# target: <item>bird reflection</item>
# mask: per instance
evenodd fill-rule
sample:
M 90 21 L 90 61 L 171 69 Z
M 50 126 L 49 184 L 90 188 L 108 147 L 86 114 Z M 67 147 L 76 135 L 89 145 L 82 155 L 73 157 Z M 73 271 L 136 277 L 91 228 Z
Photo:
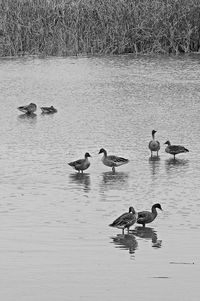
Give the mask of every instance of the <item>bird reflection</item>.
M 83 187 L 84 191 L 89 192 L 90 190 L 91 181 L 90 180 L 90 175 L 87 173 L 73 173 L 69 175 L 70 181 L 77 184 L 81 187 Z
M 129 177 L 128 173 L 122 172 L 114 172 L 116 173 L 110 172 L 105 172 L 103 173 L 102 174 L 102 180 L 101 187 L 104 188 L 106 187 L 110 189 L 121 189 L 121 187 L 127 184 L 128 177 Z
M 22 114 L 18 115 L 18 120 L 21 120 L 19 121 L 24 120 L 25 120 L 33 122 L 34 121 L 35 122 L 37 118 L 36 119 L 37 115 L 34 113 L 29 113 L 31 114 L 24 113 L 26 114 Z
M 141 227 L 137 226 L 139 227 L 135 227 L 135 229 L 131 231 L 136 237 L 139 237 L 146 240 L 151 240 L 152 242 L 152 247 L 156 248 L 160 248 L 162 244 L 162 240 L 158 240 L 157 234 L 155 230 L 153 228 L 147 227 Z
M 118 235 L 114 237 L 110 237 L 112 238 L 112 243 L 114 243 L 116 248 L 119 248 L 125 250 L 129 250 L 130 255 L 131 254 L 134 254 L 136 249 L 137 249 L 138 245 L 137 241 L 134 235 L 132 234 L 128 234 L 122 235 L 124 234 L 118 234 Z
M 189 160 L 185 159 L 179 159 L 169 158 L 171 159 L 167 159 L 165 162 L 166 171 L 169 172 L 173 170 L 177 171 L 178 170 L 183 167 L 188 167 L 189 163 Z
M 160 157 L 158 156 L 151 156 L 153 157 L 149 157 L 149 163 L 151 171 L 153 176 L 157 174 L 159 169 L 160 163 Z

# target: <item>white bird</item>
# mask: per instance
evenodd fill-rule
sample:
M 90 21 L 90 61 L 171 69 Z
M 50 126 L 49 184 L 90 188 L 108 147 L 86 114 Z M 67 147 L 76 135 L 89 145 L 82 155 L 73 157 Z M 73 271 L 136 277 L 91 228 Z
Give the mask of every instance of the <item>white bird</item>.
M 68 164 L 73 168 L 79 172 L 81 171 L 83 174 L 83 170 L 86 170 L 88 167 L 89 169 L 90 163 L 88 159 L 88 157 L 92 157 L 91 156 L 88 152 L 85 153 L 85 157 L 84 159 L 80 159 L 75 161 L 73 161 L 69 163 Z
M 155 133 L 158 131 L 152 130 L 152 139 L 149 143 L 149 148 L 151 152 L 151 157 L 153 156 L 153 152 L 157 152 L 157 156 L 158 156 L 158 152 L 160 149 L 160 142 L 155 140 Z
M 163 144 L 167 144 L 167 146 L 165 150 L 168 153 L 173 155 L 174 157 L 175 160 L 175 155 L 178 154 L 188 152 L 190 151 L 183 146 L 179 145 L 171 145 L 170 141 L 169 140 L 167 141 Z
M 122 234 L 124 234 L 124 229 L 127 228 L 129 234 L 129 229 L 137 220 L 138 215 L 133 207 L 129 207 L 129 212 L 124 213 L 115 220 L 109 226 L 117 228 L 122 229 Z
M 113 172 L 115 172 L 115 167 L 116 167 L 120 166 L 129 162 L 129 160 L 124 158 L 113 155 L 109 155 L 108 157 L 107 152 L 105 149 L 101 148 L 99 152 L 100 153 L 98 154 L 103 153 L 102 161 L 104 165 L 111 167 Z

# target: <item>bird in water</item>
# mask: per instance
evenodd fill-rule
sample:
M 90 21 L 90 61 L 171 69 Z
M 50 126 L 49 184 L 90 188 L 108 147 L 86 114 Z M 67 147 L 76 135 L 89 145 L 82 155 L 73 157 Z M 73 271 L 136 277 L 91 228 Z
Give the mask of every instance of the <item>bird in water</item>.
M 108 157 L 107 152 L 104 148 L 101 148 L 99 152 L 100 153 L 98 154 L 103 153 L 102 161 L 104 165 L 111 167 L 113 172 L 115 172 L 115 167 L 116 167 L 120 166 L 129 162 L 129 160 L 124 158 L 113 155 L 109 155 Z
M 91 157 L 91 155 L 87 152 L 86 151 L 84 159 L 81 159 L 68 163 L 70 166 L 79 172 L 81 171 L 83 174 L 83 170 L 86 170 L 88 167 L 89 169 L 90 163 L 88 159 L 88 157 Z
M 158 156 L 158 152 L 160 149 L 160 142 L 155 140 L 155 133 L 158 131 L 152 130 L 152 139 L 149 143 L 149 148 L 151 152 L 151 157 L 153 156 L 153 152 L 157 152 L 157 156 Z
M 138 215 L 133 207 L 129 207 L 129 212 L 124 213 L 115 220 L 109 226 L 117 228 L 122 229 L 122 234 L 124 234 L 124 229 L 127 228 L 129 234 L 129 229 L 137 220 Z
M 42 113 L 45 114 L 52 114 L 57 112 L 57 110 L 58 109 L 54 108 L 54 106 L 49 106 L 51 107 L 41 107 Z
M 165 151 L 166 152 L 173 155 L 174 157 L 174 161 L 175 159 L 175 155 L 182 153 L 188 152 L 190 151 L 183 146 L 179 145 L 171 145 L 170 141 L 169 140 L 167 141 L 163 144 L 167 144 L 167 148 L 166 146 Z
M 138 224 L 142 224 L 143 226 L 144 228 L 145 226 L 145 224 L 150 223 L 156 218 L 158 213 L 157 212 L 156 208 L 160 209 L 161 211 L 162 209 L 161 204 L 157 203 L 152 206 L 151 212 L 149 211 L 144 211 L 138 212 L 138 216 L 137 221 Z
M 31 114 L 35 112 L 37 108 L 37 105 L 33 103 L 31 103 L 28 105 L 18 107 L 18 111 L 19 110 L 27 114 Z

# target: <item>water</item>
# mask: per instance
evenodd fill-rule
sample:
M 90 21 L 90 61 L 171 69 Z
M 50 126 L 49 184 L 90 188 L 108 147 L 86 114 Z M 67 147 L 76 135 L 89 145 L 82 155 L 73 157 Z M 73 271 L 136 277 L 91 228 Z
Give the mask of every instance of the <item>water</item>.
M 5 301 L 10 300 L 60 300 L 89 300 L 117 300 L 131 298 L 143 301 L 152 300 L 187 300 L 195 301 L 199 299 L 200 253 L 200 240 L 199 236 L 200 224 L 199 180 L 200 176 L 199 134 L 200 130 L 200 79 L 199 56 L 157 58 L 141 57 L 135 58 L 127 56 L 123 57 L 86 58 L 6 59 L 0 60 L 0 100 L 1 106 L 0 115 L 1 139 L 0 164 L 1 197 L 0 208 L 0 265 L 1 299 Z M 132 206 L 137 210 L 150 210 L 151 206 L 159 201 L 164 210 L 158 212 L 158 216 L 145 230 L 134 225 L 129 235 L 122 236 L 120 230 L 108 227 L 113 220 Z M 101 161 L 101 155 L 97 155 L 102 146 L 111 154 L 115 154 L 130 159 L 129 164 L 119 167 L 114 175 Z M 92 155 L 90 168 L 82 175 L 77 174 L 67 163 L 83 157 L 86 151 Z M 166 139 L 189 148 L 189 153 L 178 155 L 176 162 L 164 151 Z M 158 160 L 150 158 L 148 147 L 152 129 L 157 130 L 156 138 L 161 142 L 161 148 Z M 33 102 L 39 106 L 35 115 L 31 117 L 22 114 L 15 108 Z M 53 115 L 42 115 L 39 107 L 54 105 L 59 111 Z

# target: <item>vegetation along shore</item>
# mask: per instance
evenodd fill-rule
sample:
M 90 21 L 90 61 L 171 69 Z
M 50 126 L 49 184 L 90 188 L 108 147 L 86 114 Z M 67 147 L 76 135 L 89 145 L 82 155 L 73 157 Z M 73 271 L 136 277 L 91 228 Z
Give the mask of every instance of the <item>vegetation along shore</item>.
M 114 54 L 137 53 L 158 53 L 165 54 L 172 53 L 176 54 L 179 53 L 198 52 L 200 45 L 200 0 L 194 0 L 88 0 L 0 0 L 0 56 L 35 55 L 48 55 L 62 56 L 82 54 Z

